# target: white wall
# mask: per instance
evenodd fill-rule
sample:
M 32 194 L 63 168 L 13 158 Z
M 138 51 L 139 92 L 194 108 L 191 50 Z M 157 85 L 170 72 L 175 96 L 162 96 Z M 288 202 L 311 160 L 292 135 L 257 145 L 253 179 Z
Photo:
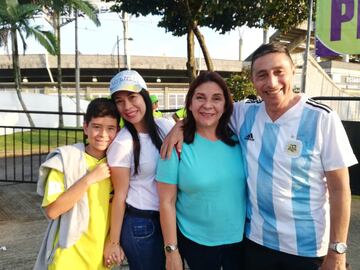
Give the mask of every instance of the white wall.
M 21 93 L 28 110 L 37 111 L 50 111 L 58 112 L 58 97 L 41 94 L 27 93 Z M 0 112 L 0 126 L 30 126 L 27 119 L 26 115 L 22 113 Z M 22 109 L 15 91 L 2 91 L 0 94 L 0 109 L 17 110 L 22 110 Z M 31 115 L 36 127 L 58 127 L 58 115 L 54 114 L 31 114 Z M 76 105 L 75 100 L 65 96 L 62 97 L 63 111 L 66 112 L 76 112 Z M 76 116 L 70 116 L 64 115 L 64 127 L 76 127 Z M 81 100 L 80 103 L 80 112 L 85 112 L 89 101 Z M 4 134 L 5 130 L 0 129 L 0 135 Z M 81 121 L 82 123 L 82 116 Z

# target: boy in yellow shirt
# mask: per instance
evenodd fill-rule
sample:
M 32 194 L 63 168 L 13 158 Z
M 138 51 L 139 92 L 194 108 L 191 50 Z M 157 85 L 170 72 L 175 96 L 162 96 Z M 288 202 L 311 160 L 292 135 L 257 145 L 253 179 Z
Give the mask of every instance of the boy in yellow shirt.
M 116 107 L 111 100 L 104 98 L 97 98 L 89 103 L 84 119 L 83 129 L 89 143 L 85 145 L 81 143 L 60 147 L 48 155 L 47 159 L 40 167 L 37 191 L 43 197 L 42 206 L 49 221 L 48 228 L 33 270 L 44 269 L 64 269 L 91 270 L 106 269 L 103 260 L 103 248 L 109 230 L 110 210 L 110 204 L 112 189 L 110 178 L 110 172 L 106 159 L 106 150 L 115 137 L 119 126 L 119 115 Z

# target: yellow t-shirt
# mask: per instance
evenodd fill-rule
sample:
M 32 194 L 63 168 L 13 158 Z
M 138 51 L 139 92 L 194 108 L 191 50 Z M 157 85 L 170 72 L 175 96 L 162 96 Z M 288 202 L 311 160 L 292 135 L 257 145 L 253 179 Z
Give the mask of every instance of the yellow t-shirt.
M 112 187 L 110 177 L 90 186 L 87 192 L 89 207 L 89 224 L 88 231 L 82 235 L 80 239 L 72 246 L 66 249 L 60 248 L 56 250 L 52 264 L 48 268 L 49 270 L 62 269 L 91 270 L 108 269 L 103 264 L 103 251 L 106 238 L 108 234 L 110 221 L 110 201 L 112 197 Z M 65 191 L 64 184 L 64 174 L 56 170 L 52 170 L 49 174 L 45 190 L 42 206 L 45 207 L 53 202 Z M 86 163 L 89 171 L 93 170 L 99 163 L 106 163 L 106 158 L 99 160 L 85 153 Z M 54 245 L 59 240 L 57 234 Z
M 154 118 L 161 118 L 162 116 L 162 112 L 160 111 L 153 111 L 153 114 Z
M 182 109 L 177 110 L 175 113 L 179 119 L 182 119 L 186 117 L 187 116 L 186 109 L 184 108 L 180 108 Z
M 121 116 L 119 124 L 120 128 L 123 128 L 125 125 L 123 118 Z

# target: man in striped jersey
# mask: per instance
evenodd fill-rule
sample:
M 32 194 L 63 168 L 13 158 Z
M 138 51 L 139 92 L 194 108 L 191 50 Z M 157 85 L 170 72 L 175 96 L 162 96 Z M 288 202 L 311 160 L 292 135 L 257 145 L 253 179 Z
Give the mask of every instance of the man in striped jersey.
M 248 203 L 246 227 L 245 256 L 246 269 L 256 270 L 260 269 L 269 270 L 292 269 L 317 270 L 320 265 L 322 270 L 335 269 L 345 269 L 345 260 L 346 244 L 350 215 L 350 206 L 351 196 L 349 182 L 348 167 L 357 163 L 346 134 L 338 115 L 328 107 L 304 96 L 293 92 L 293 83 L 295 68 L 287 48 L 279 44 L 269 44 L 261 45 L 254 53 L 251 68 L 252 81 L 262 101 L 236 103 L 231 123 L 233 129 L 239 138 L 247 165 Z

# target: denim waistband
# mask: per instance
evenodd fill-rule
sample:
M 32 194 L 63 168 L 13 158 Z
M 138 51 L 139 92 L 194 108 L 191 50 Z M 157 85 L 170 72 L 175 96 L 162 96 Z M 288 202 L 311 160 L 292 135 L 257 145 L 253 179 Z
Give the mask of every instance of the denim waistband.
M 151 210 L 144 210 L 138 209 L 128 204 L 126 204 L 126 213 L 133 216 L 149 218 L 159 218 L 159 211 Z

